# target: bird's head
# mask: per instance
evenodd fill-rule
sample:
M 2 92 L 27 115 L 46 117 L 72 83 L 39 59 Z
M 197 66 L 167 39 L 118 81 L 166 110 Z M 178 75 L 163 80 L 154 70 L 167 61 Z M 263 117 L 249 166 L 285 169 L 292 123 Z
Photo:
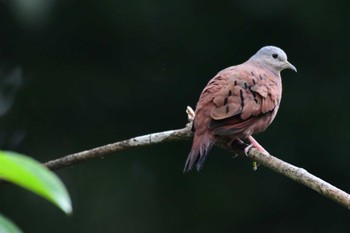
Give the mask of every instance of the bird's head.
M 294 66 L 289 62 L 288 62 L 286 53 L 281 49 L 277 47 L 273 46 L 266 46 L 262 48 L 257 52 L 257 53 L 250 58 L 250 60 L 252 60 L 278 73 L 285 69 L 290 69 L 296 72 L 297 72 L 297 70 L 295 66 Z

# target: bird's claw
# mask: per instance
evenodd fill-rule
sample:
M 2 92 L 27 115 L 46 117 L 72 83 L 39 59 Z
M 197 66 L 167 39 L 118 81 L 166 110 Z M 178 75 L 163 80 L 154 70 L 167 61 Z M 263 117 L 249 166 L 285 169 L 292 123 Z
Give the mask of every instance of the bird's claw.
M 244 151 L 245 155 L 248 156 L 248 154 L 249 150 L 254 146 L 251 144 L 245 148 Z
M 245 148 L 244 151 L 245 155 L 248 156 L 248 153 L 251 148 L 255 146 L 252 144 L 251 144 Z M 256 171 L 259 165 L 256 161 L 253 161 L 252 166 L 253 164 L 253 171 Z

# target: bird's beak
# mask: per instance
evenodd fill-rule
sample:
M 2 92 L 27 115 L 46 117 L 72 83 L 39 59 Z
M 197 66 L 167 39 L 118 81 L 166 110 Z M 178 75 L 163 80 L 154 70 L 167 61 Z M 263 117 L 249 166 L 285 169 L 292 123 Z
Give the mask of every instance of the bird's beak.
M 285 65 L 285 69 L 290 69 L 296 72 L 297 72 L 297 71 L 296 67 L 287 61 L 286 61 Z

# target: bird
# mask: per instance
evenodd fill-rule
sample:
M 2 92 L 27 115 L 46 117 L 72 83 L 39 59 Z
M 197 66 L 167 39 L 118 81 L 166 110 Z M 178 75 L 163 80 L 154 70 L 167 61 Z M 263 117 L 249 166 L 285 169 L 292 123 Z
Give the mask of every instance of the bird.
M 251 135 L 263 132 L 272 122 L 276 115 L 280 105 L 282 94 L 281 70 L 290 69 L 297 72 L 297 68 L 288 61 L 286 53 L 278 47 L 274 46 L 264 46 L 245 62 L 241 64 L 229 67 L 218 72 L 208 83 L 201 93 L 195 111 L 192 128 L 194 134 L 192 146 L 184 167 L 184 173 L 191 171 L 194 166 L 198 172 L 202 167 L 204 162 L 210 150 L 217 140 L 222 139 L 228 139 L 231 143 L 236 140 L 246 139 L 251 143 L 245 150 L 246 155 L 250 147 L 255 147 L 262 152 L 267 152 Z

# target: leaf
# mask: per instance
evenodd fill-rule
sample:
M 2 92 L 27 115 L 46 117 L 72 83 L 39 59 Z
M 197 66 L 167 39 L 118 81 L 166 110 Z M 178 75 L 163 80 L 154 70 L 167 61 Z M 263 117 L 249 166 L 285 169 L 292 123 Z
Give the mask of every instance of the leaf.
M 11 182 L 16 184 L 33 192 L 47 199 L 53 203 L 61 209 L 67 214 L 72 214 L 72 209 L 71 200 L 67 191 L 64 185 L 58 177 L 52 172 L 44 166 L 38 162 L 31 158 L 14 152 L 8 152 L 0 151 L 0 177 Z
M 3 233 L 22 233 L 22 231 L 10 220 L 0 214 L 0 232 Z

